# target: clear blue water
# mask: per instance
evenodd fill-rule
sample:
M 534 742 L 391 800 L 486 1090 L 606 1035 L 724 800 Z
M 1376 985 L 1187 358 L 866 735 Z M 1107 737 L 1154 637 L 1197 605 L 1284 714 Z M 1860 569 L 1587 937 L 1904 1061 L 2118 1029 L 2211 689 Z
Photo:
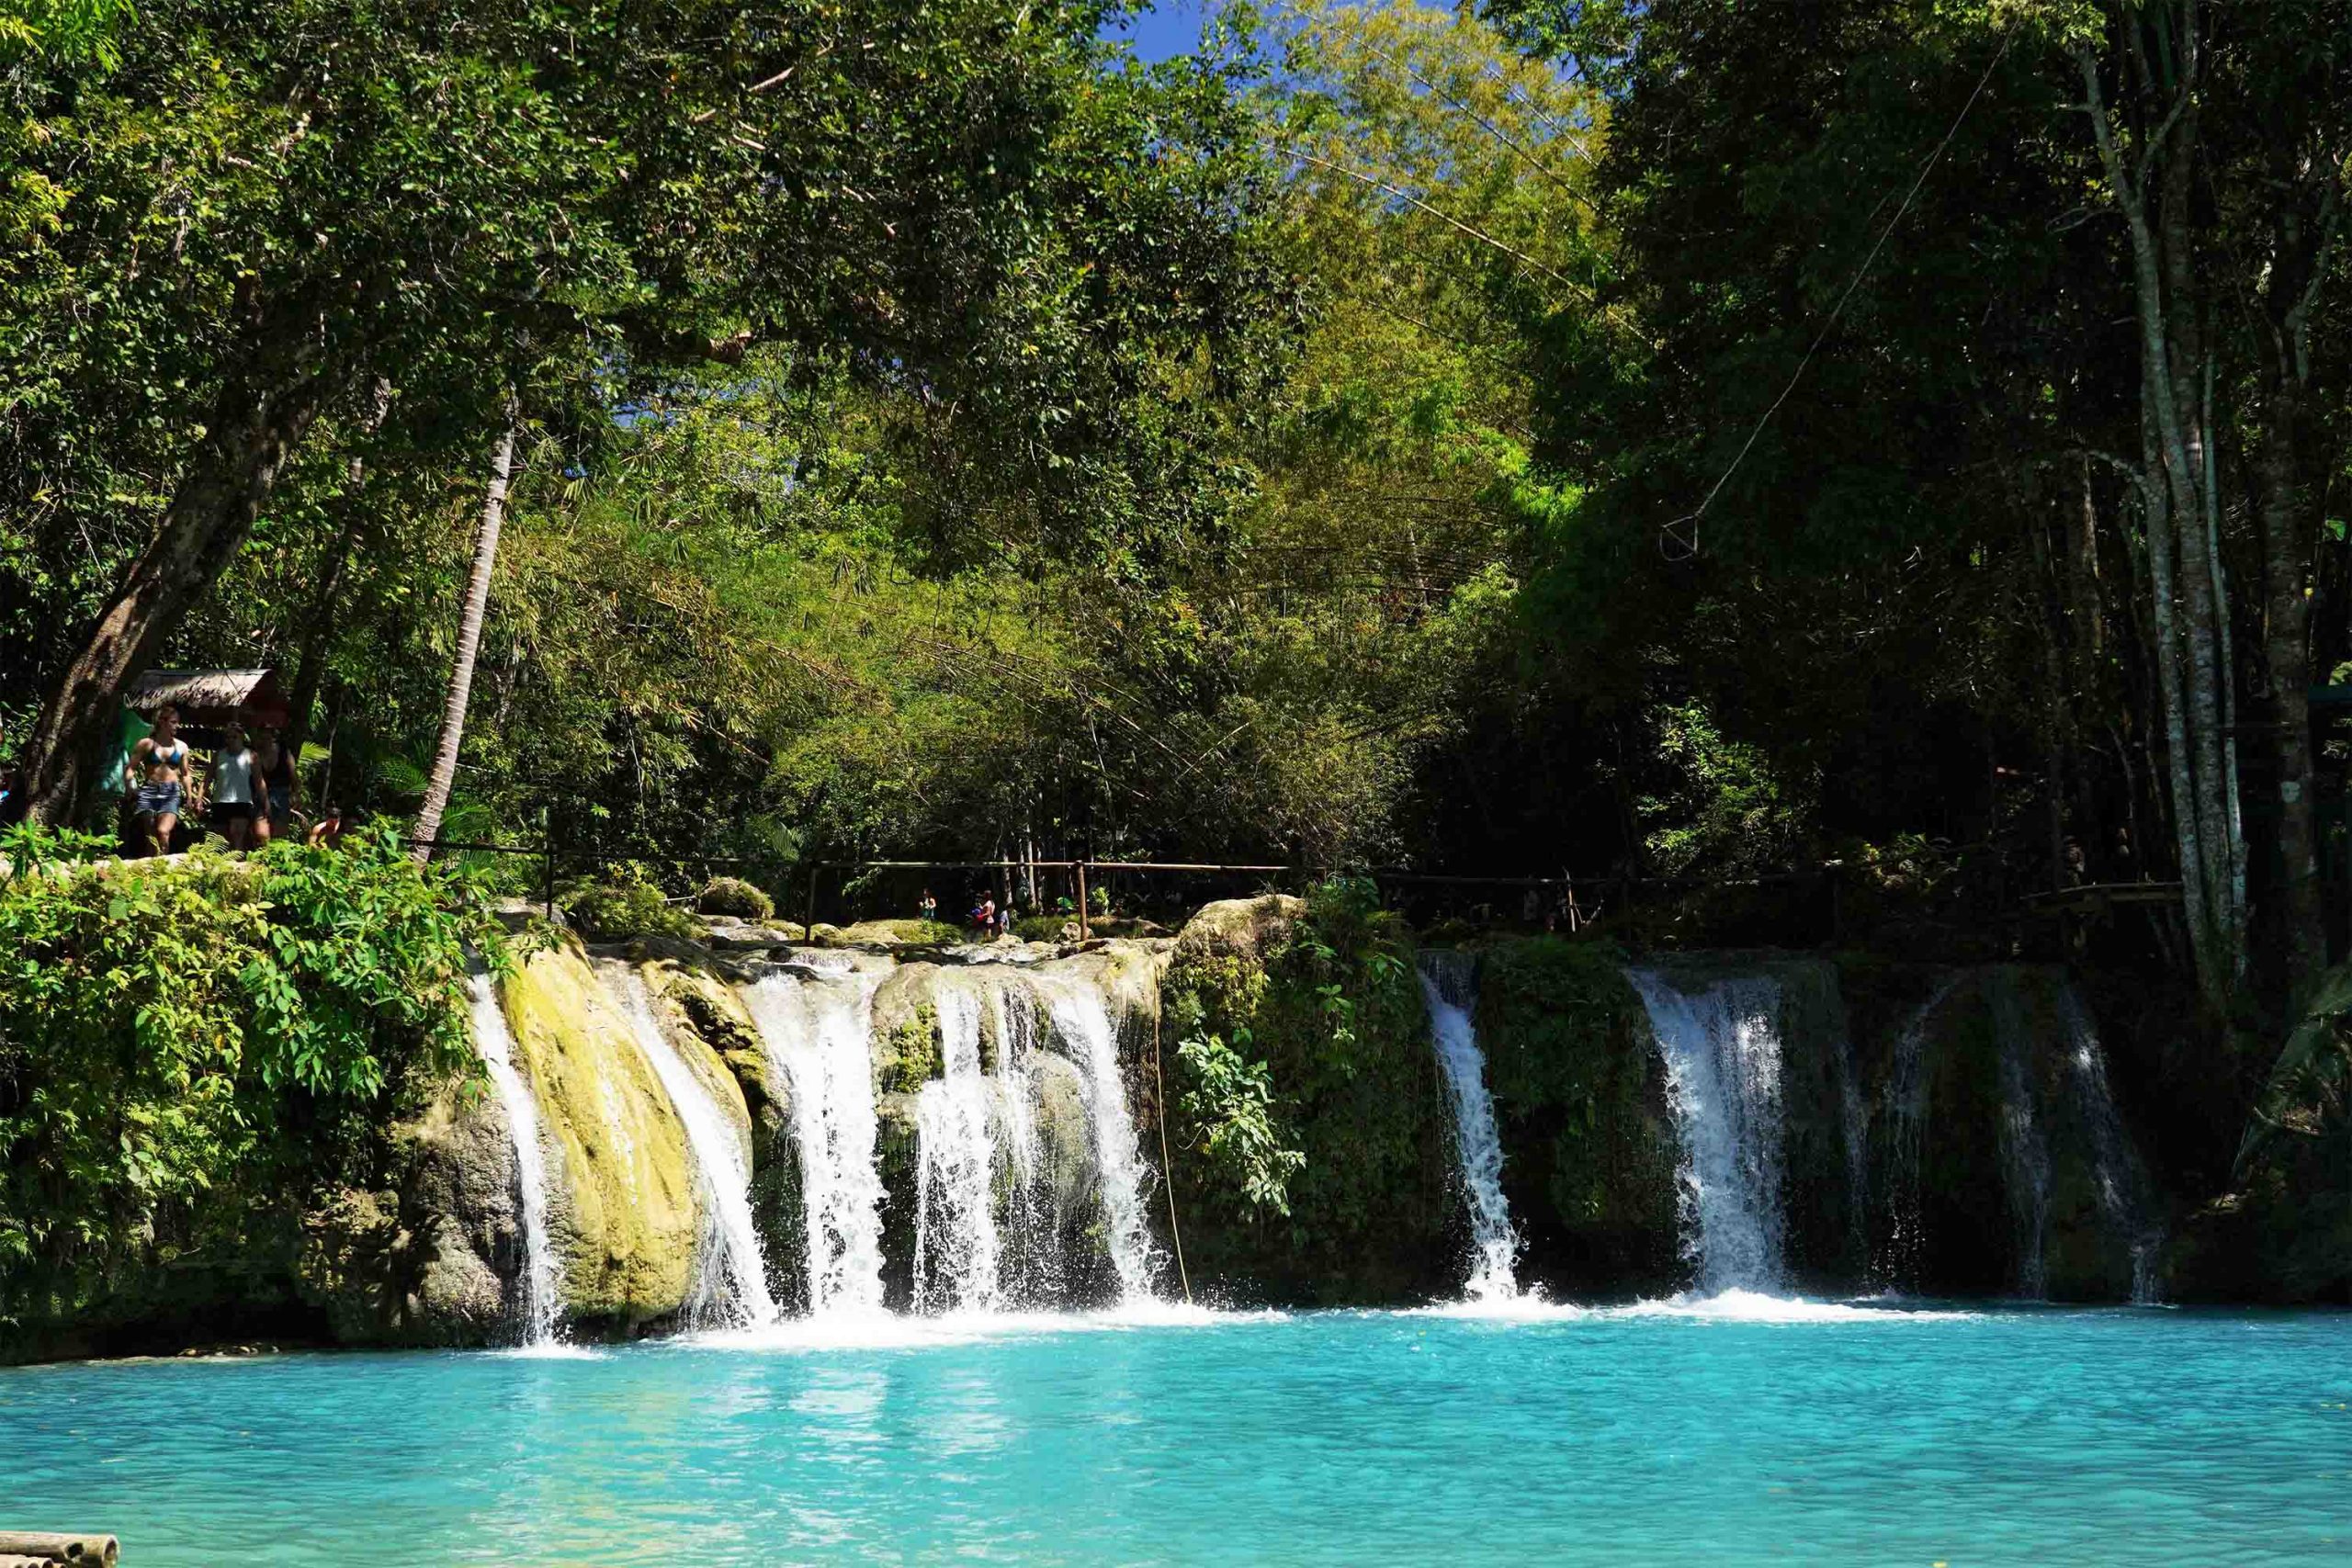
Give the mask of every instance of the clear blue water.
M 850 1562 L 1678 1564 L 1749 1560 L 1930 1564 L 2352 1563 L 2352 1315 L 1997 1310 L 1939 1318 L 1887 1313 L 1796 1322 L 1637 1313 L 1503 1322 L 1402 1314 L 1326 1314 L 1135 1326 L 1031 1324 L 876 1348 L 792 1340 L 763 1349 L 651 1344 L 571 1360 L 417 1352 L 84 1364 L 0 1372 L 0 1522 L 119 1532 L 128 1568 L 232 1562 L 266 1539 L 272 1563 L 729 1564 Z

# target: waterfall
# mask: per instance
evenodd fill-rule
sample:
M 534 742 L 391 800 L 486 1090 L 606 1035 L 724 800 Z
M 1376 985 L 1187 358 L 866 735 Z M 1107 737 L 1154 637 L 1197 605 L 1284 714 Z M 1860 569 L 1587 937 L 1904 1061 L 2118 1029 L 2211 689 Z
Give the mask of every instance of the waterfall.
M 994 1210 L 995 1143 L 990 1083 L 983 1072 L 980 1049 L 980 996 L 961 978 L 943 971 L 933 992 L 942 1053 L 943 1076 L 922 1085 L 916 1105 L 919 1168 L 916 1256 L 913 1263 L 917 1309 L 990 1312 L 1001 1305 L 1001 1236 Z
M 1999 1147 L 2013 1225 L 2018 1292 L 2029 1299 L 2045 1299 L 2048 1292 L 2045 1247 L 2052 1176 L 2052 1154 L 2038 1107 L 2030 1036 L 2012 973 L 2003 969 L 1991 985 L 1991 1001 L 1996 1041 L 2001 1097 Z
M 1102 1207 L 1106 1247 L 1118 1277 L 1122 1302 L 1132 1303 L 1151 1299 L 1159 1261 L 1148 1234 L 1143 1204 L 1150 1173 L 1142 1159 L 1118 1056 L 1115 1034 L 1102 993 L 1097 987 L 1060 976 L 1038 976 L 1057 1037 L 1074 1051 L 1082 1079 Z
M 1781 1208 L 1782 1136 L 1779 987 L 1765 977 L 1721 979 L 1697 994 L 1686 993 L 1658 972 L 1634 969 L 1627 975 L 1645 1004 L 1664 1064 L 1682 1155 L 1679 1175 L 1687 1253 L 1698 1266 L 1700 1288 L 1713 1294 L 1734 1289 L 1775 1293 L 1785 1290 Z
M 805 1264 L 809 1307 L 813 1314 L 874 1314 L 883 1311 L 881 1216 L 883 1188 L 876 1160 L 877 1125 L 870 1043 L 872 1003 L 879 976 L 851 971 L 842 977 L 802 980 L 780 972 L 763 976 L 742 994 L 784 1083 L 802 1184 Z
M 2063 1066 L 2075 1112 L 2087 1134 L 2099 1207 L 2111 1230 L 2122 1238 L 2132 1264 L 2132 1300 L 2136 1304 L 2154 1304 L 2158 1299 L 2156 1267 L 2165 1236 L 2161 1224 L 2151 1213 L 2147 1180 L 2114 1103 L 2103 1051 L 2093 1021 L 2071 983 L 2061 987 L 2057 1003 L 2067 1032 Z
M 1038 1120 L 1038 1002 L 1034 985 L 1024 977 L 1020 984 L 1000 983 L 989 992 L 995 1043 L 993 1085 L 1001 1134 L 998 1151 L 1001 1177 L 1006 1191 L 1002 1264 L 1023 1301 L 1054 1301 L 1063 1286 L 1060 1228 Z
M 478 973 L 469 980 L 474 1039 L 505 1114 L 515 1159 L 520 1227 L 524 1243 L 523 1299 L 523 1344 L 528 1348 L 558 1343 L 562 1303 L 559 1268 L 547 1229 L 547 1174 L 536 1101 L 513 1060 L 513 1040 L 491 976 Z
M 1928 997 L 1905 1021 L 1894 1041 L 1885 1098 L 1887 1137 L 1885 1189 L 1889 1235 L 1883 1255 L 1873 1258 L 1873 1273 L 1883 1284 L 1916 1287 L 1924 1266 L 1923 1147 L 1930 1075 L 1926 1060 L 1928 1025 L 1959 982 L 1958 975 L 1940 978 Z
M 641 976 L 626 963 L 604 966 L 644 1055 L 662 1082 L 682 1122 L 705 1201 L 707 1224 L 699 1278 L 686 1309 L 689 1324 L 705 1327 L 717 1317 L 729 1327 L 755 1327 L 774 1323 L 780 1314 L 766 1282 L 764 1265 L 751 1210 L 749 1153 L 706 1086 L 678 1053 L 656 1020 Z
M 1471 1013 L 1473 976 L 1458 954 L 1433 953 L 1421 954 L 1420 976 L 1430 1013 L 1434 1048 L 1446 1079 L 1455 1124 L 1460 1168 L 1470 1205 L 1474 1255 L 1464 1296 L 1474 1302 L 1498 1303 L 1516 1299 L 1520 1293 L 1513 1270 L 1519 1245 L 1501 1185 L 1503 1156 Z

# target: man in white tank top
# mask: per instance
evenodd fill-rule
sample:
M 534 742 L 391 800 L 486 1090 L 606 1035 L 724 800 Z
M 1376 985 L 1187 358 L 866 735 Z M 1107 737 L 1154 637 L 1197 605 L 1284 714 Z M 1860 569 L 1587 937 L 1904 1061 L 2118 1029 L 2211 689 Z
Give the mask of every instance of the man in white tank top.
M 255 807 L 255 763 L 243 727 L 232 722 L 225 730 L 222 746 L 214 753 L 209 771 L 212 820 L 227 839 L 231 851 L 244 851 L 251 846 Z

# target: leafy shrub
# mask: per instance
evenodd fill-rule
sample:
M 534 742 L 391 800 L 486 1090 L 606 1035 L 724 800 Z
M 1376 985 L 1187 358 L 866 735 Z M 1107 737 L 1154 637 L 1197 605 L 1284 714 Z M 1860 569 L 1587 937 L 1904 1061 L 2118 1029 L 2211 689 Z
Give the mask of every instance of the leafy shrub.
M 774 902 L 764 891 L 749 882 L 735 877 L 720 876 L 709 880 L 697 895 L 696 905 L 703 914 L 732 917 L 753 921 L 766 921 L 773 918 L 775 911 Z
M 1306 1163 L 1304 1152 L 1284 1147 L 1272 1113 L 1273 1099 L 1270 1072 L 1265 1062 L 1247 1060 L 1215 1033 L 1190 1037 L 1178 1046 L 1178 1060 L 1188 1071 L 1192 1084 L 1182 1094 L 1181 1111 L 1202 1135 L 1198 1145 L 1216 1179 L 1238 1193 L 1245 1213 L 1289 1215 L 1288 1182 Z M 1244 1030 L 1238 1036 L 1246 1049 L 1249 1037 Z
M 1365 879 L 1338 879 L 1313 889 L 1298 915 L 1204 942 L 1189 931 L 1167 976 L 1163 1017 L 1178 1043 L 1173 1127 L 1193 1160 L 1176 1162 L 1181 1201 L 1188 1214 L 1188 1247 L 1198 1242 L 1207 1268 L 1247 1275 L 1297 1297 L 1405 1294 L 1422 1288 L 1453 1209 L 1446 1117 L 1407 929 Z
M 617 942 L 643 936 L 666 936 L 693 940 L 704 933 L 692 916 L 670 905 L 650 870 L 638 863 L 628 863 L 608 869 L 605 880 L 577 886 L 563 898 L 561 907 L 573 927 L 591 941 Z
M 1075 932 L 1075 916 L 1057 915 L 1023 917 L 1013 923 L 1012 933 L 1022 940 L 1028 942 L 1052 942 L 1060 941 L 1066 928 Z
M 203 852 L 178 862 L 77 863 L 107 842 L 19 826 L 0 840 L 0 1314 L 17 1310 L 38 1279 L 69 1298 L 124 1263 L 234 1247 L 254 1213 L 302 1201 L 327 1181 L 373 1179 L 386 1127 L 438 1084 L 473 1068 L 465 985 L 469 946 L 502 966 L 507 952 L 498 928 L 461 871 L 415 865 L 392 832 L 356 829 L 333 850 L 280 841 L 239 862 Z

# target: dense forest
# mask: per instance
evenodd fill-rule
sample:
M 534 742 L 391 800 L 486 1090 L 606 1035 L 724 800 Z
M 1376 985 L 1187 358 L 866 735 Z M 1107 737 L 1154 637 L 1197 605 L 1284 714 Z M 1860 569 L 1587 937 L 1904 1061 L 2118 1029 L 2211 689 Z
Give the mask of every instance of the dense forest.
M 2276 1037 L 2343 938 L 2344 797 L 2333 678 L 2352 660 L 2352 547 L 2342 520 L 2352 23 L 2326 3 L 1532 0 L 1476 8 L 1237 4 L 1212 17 L 1197 53 L 1148 65 L 1105 37 L 1118 6 L 999 0 L 223 6 L 202 0 L 19 0 L 0 28 L 0 754 L 37 818 L 104 826 L 119 695 L 150 667 L 275 669 L 311 797 L 459 839 L 552 834 L 579 865 L 640 861 L 685 886 L 684 856 L 732 856 L 777 890 L 818 859 L 1072 855 L 1632 879 L 1681 890 L 1673 918 L 1752 937 L 1709 886 L 1832 868 L 1878 936 L 2004 948 L 2056 940 L 2022 900 L 2075 884 L 2178 884 L 2093 935 L 2120 960 L 2193 985 L 2208 1016 Z

